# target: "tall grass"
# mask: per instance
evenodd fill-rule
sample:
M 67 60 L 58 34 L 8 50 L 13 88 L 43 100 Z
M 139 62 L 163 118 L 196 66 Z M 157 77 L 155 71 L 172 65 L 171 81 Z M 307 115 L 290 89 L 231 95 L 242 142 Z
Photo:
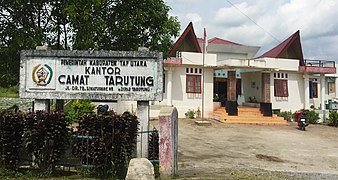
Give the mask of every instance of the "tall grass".
M 19 97 L 19 87 L 17 86 L 13 86 L 9 87 L 0 87 L 0 97 L 8 97 L 15 98 Z

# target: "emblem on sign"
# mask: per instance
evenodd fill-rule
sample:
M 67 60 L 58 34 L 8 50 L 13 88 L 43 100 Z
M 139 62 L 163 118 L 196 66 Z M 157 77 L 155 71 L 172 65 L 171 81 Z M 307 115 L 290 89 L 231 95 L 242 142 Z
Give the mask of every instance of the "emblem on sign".
M 53 70 L 52 69 L 49 65 L 45 64 L 44 65 L 40 64 L 37 64 L 33 69 L 32 74 L 32 78 L 35 83 L 39 86 L 46 86 L 51 82 L 53 74 Z

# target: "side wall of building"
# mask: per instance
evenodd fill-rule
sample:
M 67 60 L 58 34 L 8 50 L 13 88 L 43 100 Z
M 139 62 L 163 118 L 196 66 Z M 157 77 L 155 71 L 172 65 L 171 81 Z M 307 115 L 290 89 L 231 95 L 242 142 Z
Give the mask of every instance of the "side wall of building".
M 289 111 L 291 110 L 293 112 L 297 110 L 302 109 L 304 106 L 304 95 L 305 97 L 304 83 L 303 74 L 302 74 L 295 72 L 281 71 L 277 71 L 279 72 L 272 72 L 270 78 L 271 89 L 270 90 L 272 106 L 273 109 L 279 109 L 282 111 Z M 275 97 L 274 86 L 274 80 L 277 79 L 281 79 L 282 75 L 283 73 L 283 77 L 287 76 L 286 81 L 287 79 L 288 85 L 288 92 L 289 96 L 287 97 Z
M 184 118 L 186 112 L 190 109 L 196 111 L 199 109 L 202 111 L 202 93 L 186 93 L 186 81 L 187 67 L 189 70 L 189 74 L 203 75 L 199 73 L 202 66 L 184 65 L 183 66 L 173 67 L 172 78 L 172 105 L 177 108 L 178 112 L 179 118 Z M 205 89 L 204 98 L 204 111 L 205 109 L 204 117 L 208 117 L 209 112 L 212 112 L 213 108 L 213 78 L 214 72 L 212 68 L 204 68 L 205 74 L 204 72 L 205 78 L 205 84 L 204 91 Z M 155 104 L 162 105 L 167 105 L 167 93 L 169 90 L 167 89 L 168 79 L 167 70 L 165 73 L 165 89 L 164 98 L 162 102 Z M 190 73 L 191 67 L 194 73 Z M 197 73 L 194 72 L 197 68 Z

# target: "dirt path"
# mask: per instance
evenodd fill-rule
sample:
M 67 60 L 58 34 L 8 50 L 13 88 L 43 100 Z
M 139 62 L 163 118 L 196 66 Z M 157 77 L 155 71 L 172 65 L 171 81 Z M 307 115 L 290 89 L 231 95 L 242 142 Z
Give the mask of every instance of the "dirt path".
M 217 178 L 227 177 L 235 171 L 240 170 L 252 171 L 261 173 L 266 172 L 276 172 L 286 173 L 292 177 L 294 173 L 299 174 L 310 174 L 312 180 L 317 178 L 312 174 L 319 174 L 320 178 L 330 179 L 333 178 L 338 179 L 338 128 L 336 128 L 320 125 L 310 125 L 305 132 L 297 130 L 295 124 L 287 126 L 269 126 L 247 125 L 226 125 L 212 120 L 212 126 L 197 126 L 191 119 L 179 119 L 179 171 L 180 177 L 210 177 Z M 296 177 L 304 177 L 299 175 Z

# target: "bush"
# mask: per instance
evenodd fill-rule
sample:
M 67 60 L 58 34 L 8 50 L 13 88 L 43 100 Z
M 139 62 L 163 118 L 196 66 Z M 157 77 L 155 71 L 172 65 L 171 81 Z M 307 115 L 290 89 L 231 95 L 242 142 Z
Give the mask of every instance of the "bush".
M 106 179 L 109 177 L 115 177 L 119 179 L 125 178 L 129 162 L 136 146 L 136 141 L 138 126 L 137 117 L 126 111 L 123 115 L 118 115 L 112 111 L 105 112 L 107 113 L 97 115 L 91 114 L 84 115 L 79 122 L 77 136 L 91 138 L 85 141 L 80 140 L 73 146 L 73 154 L 80 158 L 90 160 L 90 165 L 93 165 L 93 170 L 96 176 L 101 179 Z
M 45 171 L 48 170 L 51 172 L 54 171 L 56 164 L 60 159 L 62 154 L 64 154 L 66 147 L 69 143 L 69 139 L 71 130 L 68 128 L 68 124 L 63 113 L 56 112 L 52 113 L 47 113 L 43 111 L 39 111 L 35 113 L 30 113 L 26 115 L 25 120 L 25 139 L 26 143 L 27 151 L 34 154 L 35 158 L 35 162 L 41 170 Z
M 2 111 L 0 114 L 0 164 L 5 168 L 13 170 L 18 170 L 19 166 L 19 157 L 20 151 L 22 147 L 23 141 L 22 137 L 23 133 L 23 116 L 21 113 L 17 113 Z
M 331 111 L 330 110 L 329 117 L 327 119 L 327 120 L 329 124 L 330 125 L 336 127 L 338 126 L 338 112 L 335 110 Z
M 39 110 L 37 113 L 31 113 L 25 114 L 9 112 L 0 112 L 0 150 L 1 157 L 0 161 L 3 168 L 14 170 L 18 170 L 20 163 L 20 155 L 26 152 L 33 153 L 36 159 L 34 161 L 42 171 L 50 170 L 53 171 L 57 162 L 59 161 L 61 156 L 64 152 L 70 135 L 70 129 L 67 128 L 68 124 L 65 120 L 65 115 L 58 113 L 51 113 L 49 114 Z
M 314 124 L 318 123 L 319 118 L 320 120 L 319 114 L 312 110 L 303 110 L 304 114 L 305 112 L 305 117 L 307 121 L 307 123 L 312 124 Z
M 195 117 L 195 111 L 190 109 L 185 113 L 186 118 L 194 119 Z
M 75 101 L 71 102 L 71 104 L 69 108 L 65 108 L 66 119 L 70 122 L 78 122 L 81 117 L 85 114 L 90 114 L 94 113 L 95 107 L 96 107 L 93 103 L 92 105 L 90 100 L 77 100 L 79 101 Z
M 283 112 L 279 112 L 277 115 L 277 116 L 285 118 L 283 119 L 288 121 L 288 122 L 292 121 L 293 118 L 294 120 L 294 116 L 292 112 L 290 111 L 281 111 Z

